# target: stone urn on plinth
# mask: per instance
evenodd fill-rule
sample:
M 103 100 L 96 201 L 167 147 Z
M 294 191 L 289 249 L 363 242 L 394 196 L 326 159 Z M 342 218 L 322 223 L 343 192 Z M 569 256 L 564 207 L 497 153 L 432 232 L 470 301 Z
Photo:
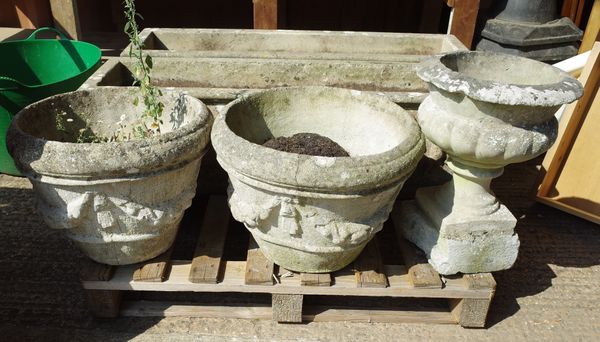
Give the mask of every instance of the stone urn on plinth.
M 233 217 L 247 227 L 267 258 L 286 269 L 301 272 L 331 272 L 342 268 L 354 260 L 373 236 L 380 230 L 388 217 L 401 187 L 416 167 L 425 150 L 425 140 L 414 118 L 408 113 L 385 97 L 366 94 L 356 90 L 322 87 L 300 87 L 296 88 L 278 88 L 242 97 L 226 106 L 215 120 L 211 137 L 218 161 L 229 175 L 229 204 Z M 289 137 L 298 133 L 318 134 L 333 140 L 349 153 L 349 157 L 327 157 L 285 152 L 262 146 L 265 141 L 275 137 Z
M 430 94 L 419 107 L 418 121 L 425 135 L 449 155 L 446 163 L 453 173 L 452 181 L 437 187 L 422 188 L 417 191 L 415 200 L 401 203 L 399 215 L 405 237 L 426 252 L 433 267 L 441 274 L 490 272 L 511 268 L 518 254 L 519 240 L 514 230 L 516 219 L 504 205 L 500 203 L 490 189 L 491 180 L 501 175 L 506 164 L 526 161 L 544 153 L 556 140 L 558 123 L 553 115 L 561 105 L 575 100 L 582 95 L 582 85 L 567 74 L 551 66 L 521 57 L 485 52 L 458 52 L 434 57 L 422 63 L 417 74 L 430 85 Z

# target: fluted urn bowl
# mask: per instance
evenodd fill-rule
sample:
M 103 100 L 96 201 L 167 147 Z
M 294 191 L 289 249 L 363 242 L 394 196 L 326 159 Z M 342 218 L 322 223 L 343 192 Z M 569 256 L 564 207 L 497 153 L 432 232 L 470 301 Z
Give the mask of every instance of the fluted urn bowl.
M 418 75 L 429 84 L 430 94 L 419 108 L 418 122 L 427 137 L 456 160 L 469 165 L 488 168 L 501 167 L 511 163 L 526 161 L 546 151 L 557 137 L 557 121 L 553 115 L 562 104 L 571 102 L 583 95 L 581 84 L 569 75 L 554 67 L 540 62 L 516 56 L 494 53 L 465 51 L 432 57 L 419 68 Z
M 391 210 L 395 199 L 404 182 L 415 168 L 424 151 L 424 138 L 416 122 L 411 115 L 384 97 L 371 95 L 352 90 L 323 87 L 274 88 L 241 98 L 227 105 L 215 120 L 212 133 L 212 141 L 219 162 L 228 173 L 230 181 L 229 203 L 234 219 L 244 223 L 267 258 L 287 269 L 303 272 L 330 272 L 342 268 L 356 258 L 368 241 L 381 229 Z M 323 157 L 284 152 L 261 146 L 264 142 L 273 137 L 291 136 L 297 133 L 315 133 L 332 139 L 349 153 L 350 157 Z

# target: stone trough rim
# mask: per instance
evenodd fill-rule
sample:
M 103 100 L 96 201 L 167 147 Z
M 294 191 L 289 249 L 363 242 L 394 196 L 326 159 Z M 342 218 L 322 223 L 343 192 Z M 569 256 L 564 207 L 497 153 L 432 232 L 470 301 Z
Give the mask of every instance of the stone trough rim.
M 31 177 L 49 176 L 59 183 L 61 178 L 88 180 L 96 180 L 122 178 L 137 178 L 166 169 L 174 169 L 201 157 L 206 151 L 213 119 L 209 109 L 203 102 L 183 92 L 172 91 L 163 89 L 163 94 L 183 93 L 190 106 L 198 107 L 199 114 L 187 123 L 172 131 L 148 138 L 117 142 L 85 143 L 63 142 L 45 139 L 26 132 L 20 126 L 26 115 L 30 115 L 41 103 L 80 94 L 130 92 L 138 87 L 124 87 L 108 86 L 89 89 L 81 89 L 52 96 L 27 106 L 17 113 L 13 119 L 7 133 L 8 150 L 15 160 L 23 161 L 20 166 L 24 175 Z M 48 163 L 52 158 L 55 151 L 72 150 L 71 156 L 76 159 L 71 163 L 75 167 L 70 167 L 66 164 Z M 98 153 L 102 150 L 115 150 L 105 159 L 92 165 L 84 158 L 90 153 Z M 42 150 L 39 159 L 24 158 L 28 151 Z M 141 158 L 126 158 L 138 154 Z M 165 158 L 152 158 L 152 156 L 165 156 Z M 179 143 L 180 148 L 176 148 Z
M 417 75 L 423 80 L 442 90 L 452 93 L 461 93 L 476 100 L 506 105 L 517 105 L 550 107 L 572 102 L 582 96 L 583 90 L 581 84 L 567 73 L 551 65 L 523 57 L 505 54 L 480 51 L 458 51 L 445 54 L 434 55 L 423 61 L 417 68 Z M 540 68 L 553 72 L 560 78 L 558 81 L 544 84 L 521 84 L 488 80 L 474 77 L 452 70 L 442 62 L 443 58 L 459 57 L 468 55 L 489 58 L 505 58 L 516 64 L 524 62 L 528 63 L 539 64 Z M 502 96 L 507 94 L 511 96 Z
M 401 107 L 383 96 L 369 94 L 351 89 L 321 86 L 300 86 L 298 87 L 278 87 L 242 96 L 222 108 L 216 117 L 211 136 L 211 141 L 217 153 L 217 159 L 227 172 L 232 172 L 252 183 L 257 182 L 278 188 L 285 188 L 297 192 L 332 194 L 341 194 L 355 191 L 367 193 L 391 186 L 405 180 L 413 171 L 425 150 L 425 139 L 415 119 Z M 227 114 L 232 107 L 266 93 L 296 91 L 303 90 L 314 92 L 343 92 L 371 103 L 379 103 L 405 117 L 410 126 L 404 129 L 409 132 L 414 130 L 415 134 L 409 134 L 406 140 L 390 149 L 380 153 L 351 157 L 333 157 L 313 156 L 274 150 L 249 141 L 235 134 L 226 123 Z M 272 158 L 282 164 L 294 165 L 298 168 L 305 166 L 323 175 L 317 181 L 311 182 L 288 175 L 276 174 L 270 178 L 261 172 L 263 165 L 259 162 L 265 158 Z M 367 177 L 362 170 L 366 168 L 388 171 L 380 174 L 376 172 L 369 172 Z M 349 177 L 344 179 L 339 177 L 340 172 L 348 171 Z M 320 163 L 329 165 L 326 167 L 314 167 Z M 246 160 L 241 164 L 239 160 Z

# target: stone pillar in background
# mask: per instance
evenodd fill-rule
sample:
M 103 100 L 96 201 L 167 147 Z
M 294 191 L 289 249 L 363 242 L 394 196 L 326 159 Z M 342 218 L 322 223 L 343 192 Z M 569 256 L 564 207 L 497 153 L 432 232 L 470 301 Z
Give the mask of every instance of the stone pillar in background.
M 534 59 L 546 62 L 557 62 L 576 55 L 578 50 L 578 42 L 582 37 L 583 33 L 568 17 L 558 18 L 557 0 L 497 0 L 491 10 L 491 18 L 486 21 L 481 32 L 481 39 L 476 45 L 477 51 L 489 51 L 506 53 Z

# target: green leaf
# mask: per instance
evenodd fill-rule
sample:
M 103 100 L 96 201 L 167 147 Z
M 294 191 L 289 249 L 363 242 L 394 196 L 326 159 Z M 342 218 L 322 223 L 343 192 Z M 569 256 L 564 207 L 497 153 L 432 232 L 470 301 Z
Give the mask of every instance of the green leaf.
M 149 55 L 147 55 L 145 61 L 149 68 L 152 68 L 153 66 L 153 61 L 151 56 Z
M 138 106 L 139 102 L 139 98 L 136 96 L 133 101 L 134 106 Z

